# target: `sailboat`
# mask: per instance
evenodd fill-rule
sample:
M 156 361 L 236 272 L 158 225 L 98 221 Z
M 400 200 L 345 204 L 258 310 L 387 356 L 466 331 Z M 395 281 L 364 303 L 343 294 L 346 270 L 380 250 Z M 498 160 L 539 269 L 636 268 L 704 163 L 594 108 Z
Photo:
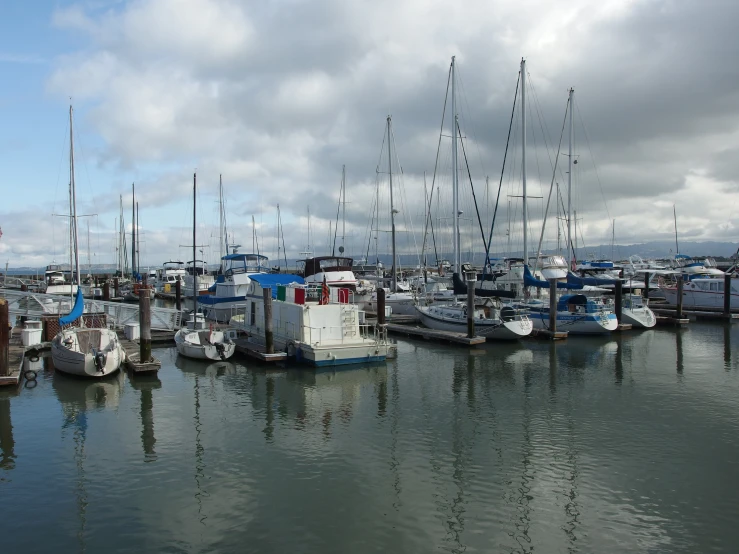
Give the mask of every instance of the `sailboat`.
M 600 300 L 576 293 L 564 295 L 557 301 L 556 329 L 574 334 L 598 334 L 609 333 L 617 328 L 618 322 L 615 314 L 610 307 Z M 523 281 L 524 291 L 530 286 L 549 289 L 549 281 L 538 279 L 532 274 L 528 265 L 528 247 L 527 238 L 528 220 L 526 182 L 526 107 L 525 103 L 526 79 L 526 61 L 522 59 L 520 69 L 521 89 L 522 167 L 521 165 L 522 185 L 524 267 Z M 567 235 L 567 267 L 571 267 L 574 256 L 571 234 L 571 186 L 573 166 L 573 121 L 574 89 L 570 89 L 568 101 L 569 119 L 569 153 Z M 525 291 L 522 305 L 530 309 L 535 328 L 550 329 L 549 299 L 528 298 Z M 582 289 L 583 285 L 557 282 L 557 288 Z M 535 269 L 540 257 L 535 257 Z M 549 294 L 557 294 L 554 290 Z
M 234 354 L 235 344 L 222 330 L 216 330 L 211 326 L 206 330 L 204 314 L 198 313 L 198 275 L 195 271 L 192 276 L 193 310 L 187 323 L 187 327 L 178 330 L 174 338 L 178 353 L 184 356 L 197 359 L 226 360 Z M 193 175 L 193 259 L 195 259 L 196 244 L 196 174 Z
M 523 311 L 512 306 L 500 307 L 499 301 L 488 297 L 483 305 L 476 305 L 473 316 L 476 333 L 491 340 L 512 340 L 530 335 L 533 328 L 532 322 Z M 452 57 L 450 70 L 452 123 L 453 128 L 452 153 L 453 217 L 454 227 L 453 244 L 454 260 L 453 265 L 454 277 L 459 278 L 460 273 L 473 271 L 470 265 L 461 263 L 459 193 L 457 147 L 460 136 L 456 107 L 455 84 L 455 57 Z M 460 302 L 456 297 L 454 301 L 428 305 L 416 305 L 415 309 L 423 324 L 429 328 L 463 333 L 468 331 L 468 315 L 466 302 Z
M 70 122 L 70 201 L 71 205 L 70 234 L 74 251 L 75 276 L 77 288 L 74 306 L 69 314 L 59 319 L 60 331 L 52 341 L 51 350 L 54 367 L 61 372 L 88 377 L 101 377 L 106 376 L 118 370 L 124 358 L 124 351 L 114 330 L 106 328 L 85 328 L 82 317 L 84 310 L 84 301 L 80 279 L 79 248 L 76 207 L 76 197 L 74 173 L 73 124 L 73 110 L 71 105 L 69 112 Z M 80 326 L 73 325 L 77 320 L 81 321 Z
M 386 289 L 385 300 L 385 306 L 390 307 L 392 314 L 407 315 L 415 315 L 415 296 L 411 293 L 403 290 L 398 281 L 399 260 L 396 249 L 396 232 L 395 217 L 398 212 L 394 206 L 394 200 L 391 145 L 393 144 L 392 127 L 392 118 L 387 115 L 387 131 L 388 159 L 389 189 L 391 234 L 392 265 L 391 263 L 392 278 L 390 288 Z M 373 311 L 377 311 L 377 290 L 375 289 L 366 302 L 366 306 Z M 382 287 L 382 281 L 378 279 L 377 287 Z

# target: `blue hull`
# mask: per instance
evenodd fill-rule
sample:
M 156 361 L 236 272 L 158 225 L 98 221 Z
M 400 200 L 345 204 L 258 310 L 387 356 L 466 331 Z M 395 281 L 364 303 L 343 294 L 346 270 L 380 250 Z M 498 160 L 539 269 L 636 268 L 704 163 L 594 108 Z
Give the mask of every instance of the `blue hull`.
M 317 362 L 301 356 L 300 361 L 307 363 L 316 367 L 338 366 L 367 363 L 378 362 L 386 362 L 386 356 L 373 356 L 371 357 L 352 358 L 340 360 L 326 360 Z

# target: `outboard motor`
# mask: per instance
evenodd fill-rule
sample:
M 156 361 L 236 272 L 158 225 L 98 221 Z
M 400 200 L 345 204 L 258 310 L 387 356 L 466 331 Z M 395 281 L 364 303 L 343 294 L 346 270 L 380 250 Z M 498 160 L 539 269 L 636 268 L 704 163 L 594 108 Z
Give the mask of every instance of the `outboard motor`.
M 221 360 L 225 361 L 226 360 L 225 353 L 225 348 L 224 344 L 219 342 L 215 344 L 216 350 L 220 356 Z
M 100 372 L 104 371 L 107 359 L 107 355 L 100 351 L 93 351 L 94 361 L 96 369 Z

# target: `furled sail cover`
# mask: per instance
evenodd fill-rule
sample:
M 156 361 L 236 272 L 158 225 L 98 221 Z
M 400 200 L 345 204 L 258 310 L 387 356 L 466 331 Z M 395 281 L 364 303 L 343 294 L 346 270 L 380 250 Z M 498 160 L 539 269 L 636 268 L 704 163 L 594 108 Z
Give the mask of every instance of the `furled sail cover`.
M 81 287 L 78 286 L 76 298 L 74 306 L 71 312 L 66 316 L 60 318 L 58 323 L 62 326 L 69 324 L 81 317 L 84 311 L 84 301 Z
M 549 288 L 549 282 L 544 280 L 539 280 L 534 278 L 529 269 L 528 265 L 524 265 L 524 285 L 528 287 L 529 286 L 544 288 Z M 557 284 L 557 288 L 564 289 L 582 289 L 584 285 L 578 284 L 574 284 L 558 282 Z

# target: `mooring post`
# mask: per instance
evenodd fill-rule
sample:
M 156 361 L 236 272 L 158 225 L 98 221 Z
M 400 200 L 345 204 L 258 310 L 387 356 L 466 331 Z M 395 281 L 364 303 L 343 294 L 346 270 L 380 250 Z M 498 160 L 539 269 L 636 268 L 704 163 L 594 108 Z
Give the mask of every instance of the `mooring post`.
M 621 324 L 622 322 L 622 315 L 623 293 L 623 284 L 621 280 L 617 279 L 614 286 L 614 295 L 615 297 L 614 301 L 615 303 L 614 310 L 618 323 Z
M 557 324 L 556 326 L 557 318 L 557 280 L 552 277 L 549 281 L 550 288 L 549 289 L 549 330 L 553 333 L 557 333 Z
M 385 299 L 385 292 L 384 288 L 380 287 L 377 290 L 377 325 L 385 325 L 385 308 L 386 304 Z
M 180 312 L 182 308 L 181 301 L 181 283 L 180 279 L 177 279 L 175 283 L 175 295 L 176 309 Z
M 264 288 L 263 291 L 264 313 L 265 332 L 266 352 L 268 354 L 274 354 L 273 331 L 272 304 L 272 288 Z
M 108 280 L 105 280 L 103 284 L 103 300 L 105 301 L 109 301 L 110 299 L 110 284 Z
M 645 271 L 644 276 L 644 287 L 642 295 L 644 299 L 648 300 L 649 298 L 649 291 L 650 273 Z
M 475 311 L 475 292 L 476 272 L 474 271 L 465 271 L 465 279 L 467 287 L 467 334 L 468 338 L 473 338 L 475 335 L 474 315 Z
M 676 319 L 683 319 L 683 300 L 684 278 L 681 274 L 677 278 L 677 294 Z
M 114 287 L 114 296 L 117 298 L 121 297 L 120 296 L 119 283 L 119 279 L 120 278 L 116 277 L 113 279 Z
M 9 343 L 10 333 L 8 304 L 6 299 L 0 299 L 0 375 L 6 376 L 9 375 Z
M 724 276 L 724 301 L 723 310 L 724 314 L 728 317 L 731 311 L 731 274 L 727 272 Z
M 144 290 L 139 295 L 139 312 L 140 334 L 140 354 L 139 363 L 145 363 L 151 360 L 151 324 L 150 297 Z

